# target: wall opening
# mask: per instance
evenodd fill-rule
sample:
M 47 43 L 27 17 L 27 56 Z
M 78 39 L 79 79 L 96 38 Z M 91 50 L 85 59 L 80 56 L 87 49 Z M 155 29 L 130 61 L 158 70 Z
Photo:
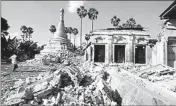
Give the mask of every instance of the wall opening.
M 146 63 L 146 46 L 142 45 L 136 45 L 135 50 L 135 63 L 144 64 Z
M 119 63 L 124 63 L 125 61 L 125 45 L 115 45 L 114 48 L 114 62 Z
M 168 66 L 172 67 L 176 67 L 176 62 L 174 66 L 174 62 L 176 61 L 176 37 L 168 37 L 168 48 L 167 53 L 168 59 L 167 60 L 168 62 Z
M 105 62 L 105 45 L 94 45 L 94 62 Z

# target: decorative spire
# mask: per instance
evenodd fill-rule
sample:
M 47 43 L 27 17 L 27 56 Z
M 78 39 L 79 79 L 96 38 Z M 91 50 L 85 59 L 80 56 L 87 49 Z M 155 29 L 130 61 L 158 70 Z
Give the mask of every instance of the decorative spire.
M 64 21 L 64 9 L 62 7 L 60 10 L 60 20 L 63 21 Z
M 67 38 L 67 34 L 65 32 L 64 17 L 64 10 L 62 7 L 60 10 L 60 21 L 58 25 L 56 33 L 54 34 L 54 38 L 60 38 L 60 37 L 68 39 Z

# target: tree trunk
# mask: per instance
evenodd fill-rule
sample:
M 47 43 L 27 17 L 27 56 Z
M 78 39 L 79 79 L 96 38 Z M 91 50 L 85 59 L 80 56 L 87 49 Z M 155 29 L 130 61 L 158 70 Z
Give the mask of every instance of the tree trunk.
M 93 20 L 91 20 L 91 31 L 93 31 Z
M 23 37 L 23 43 L 24 41 L 24 35 Z
M 26 32 L 25 37 L 25 41 L 27 41 L 27 36 L 28 36 Z
M 76 35 L 74 35 L 74 51 L 75 49 L 75 41 Z
M 71 33 L 70 35 L 70 43 L 71 41 Z
M 80 37 L 80 46 L 82 46 L 82 17 L 81 19 L 81 24 Z
M 28 35 L 29 38 L 29 42 L 30 40 L 30 33 L 29 36 Z

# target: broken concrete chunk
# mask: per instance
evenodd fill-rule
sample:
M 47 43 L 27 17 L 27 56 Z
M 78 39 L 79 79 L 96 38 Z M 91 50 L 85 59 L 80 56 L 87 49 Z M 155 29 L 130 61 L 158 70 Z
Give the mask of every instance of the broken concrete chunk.
M 60 64 L 59 69 L 58 67 L 56 68 L 52 65 L 50 69 L 55 68 L 52 72 L 52 70 L 47 71 L 45 74 L 41 74 L 36 78 L 35 83 L 31 83 L 30 78 L 28 81 L 29 85 L 25 85 L 24 87 L 28 88 L 32 88 L 32 94 L 34 97 L 33 99 L 29 94 L 28 98 L 29 102 L 33 105 L 38 105 L 36 106 L 43 105 L 50 105 L 54 106 L 63 105 L 92 105 L 96 106 L 97 105 L 104 105 L 108 104 L 108 105 L 117 103 L 119 95 L 109 87 L 107 81 L 104 80 L 110 79 L 107 72 L 106 74 L 104 71 L 104 65 L 101 65 L 101 67 L 96 69 L 98 71 L 94 71 L 93 67 L 91 72 L 89 69 L 91 64 L 89 62 L 85 63 L 83 68 L 83 62 L 81 62 L 81 57 L 80 60 L 76 59 L 68 59 L 64 61 L 66 63 Z M 22 86 L 21 88 L 17 87 L 19 88 L 19 92 L 24 92 Z M 11 98 L 11 99 L 7 97 L 8 99 L 6 100 L 15 100 L 17 99 Z M 53 57 L 50 57 L 51 61 L 54 61 Z M 12 101 L 11 104 L 17 103 L 17 102 Z M 18 105 L 20 103 L 20 99 L 18 103 Z M 51 66 L 46 66 L 49 67 Z M 112 103 L 110 102 L 113 101 Z
M 91 76 L 89 76 L 85 75 L 82 79 L 80 83 L 79 82 L 79 86 L 81 86 L 86 87 L 90 85 L 93 81 L 91 78 Z
M 48 82 L 46 81 L 41 83 L 40 83 L 34 86 L 33 89 L 34 94 L 35 93 L 48 88 Z
M 33 88 L 29 88 L 28 90 L 28 88 L 25 90 L 25 94 L 23 98 L 22 96 L 22 99 L 29 100 L 33 100 L 34 98 L 34 93 L 32 89 Z
M 17 93 L 20 93 L 25 91 L 25 87 L 19 87 Z
M 61 75 L 59 75 L 55 77 L 54 76 L 53 80 L 50 81 L 49 84 L 54 87 L 58 85 L 60 82 Z
M 38 97 L 34 97 L 34 102 L 36 102 L 38 104 L 42 104 L 43 103 L 42 98 Z
M 16 82 L 15 82 L 14 86 L 15 88 L 20 87 L 23 83 L 24 85 L 24 81 L 22 81 L 22 79 L 20 79 Z
M 70 65 L 70 61 L 68 60 L 64 60 L 63 64 L 66 66 L 69 66 Z

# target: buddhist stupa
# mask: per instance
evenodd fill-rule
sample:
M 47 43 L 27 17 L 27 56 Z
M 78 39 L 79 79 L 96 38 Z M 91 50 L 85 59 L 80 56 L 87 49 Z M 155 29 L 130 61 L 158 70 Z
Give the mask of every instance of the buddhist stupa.
M 55 32 L 53 37 L 49 42 L 47 45 L 47 46 L 44 47 L 44 51 L 43 49 L 40 54 L 43 54 L 56 53 L 60 50 L 69 50 L 73 49 L 72 44 L 68 38 L 67 39 L 67 34 L 65 32 L 64 17 L 64 10 L 62 7 L 60 10 L 60 20 L 58 24 L 58 26 L 56 32 Z

